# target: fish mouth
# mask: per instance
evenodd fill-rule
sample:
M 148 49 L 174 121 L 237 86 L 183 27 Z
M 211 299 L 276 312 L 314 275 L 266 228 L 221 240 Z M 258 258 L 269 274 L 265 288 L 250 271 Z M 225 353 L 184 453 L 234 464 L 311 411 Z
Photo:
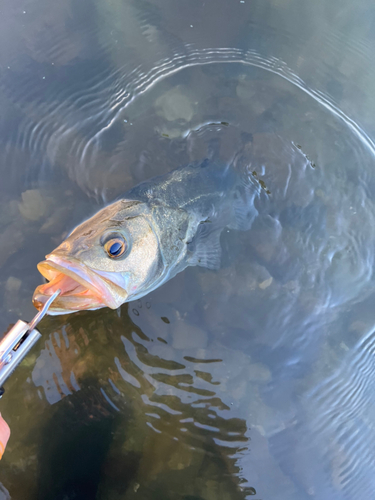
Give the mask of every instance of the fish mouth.
M 35 307 L 39 310 L 43 307 L 46 301 L 59 289 L 62 290 L 60 294 L 53 302 L 48 310 L 48 314 L 52 315 L 63 314 L 84 310 L 90 310 L 108 307 L 115 309 L 125 300 L 124 295 L 126 293 L 123 289 L 120 298 L 118 287 L 113 283 L 75 259 L 68 260 L 52 255 L 47 256 L 46 260 L 39 263 L 37 267 L 39 271 L 49 282 L 38 286 L 35 291 L 32 300 Z

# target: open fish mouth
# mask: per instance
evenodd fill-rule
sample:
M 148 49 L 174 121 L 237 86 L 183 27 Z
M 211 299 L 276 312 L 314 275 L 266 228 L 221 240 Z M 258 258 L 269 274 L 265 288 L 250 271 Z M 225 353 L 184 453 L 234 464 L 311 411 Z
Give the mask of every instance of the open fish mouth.
M 90 310 L 105 307 L 116 309 L 119 305 L 116 299 L 113 295 L 113 286 L 117 288 L 114 284 L 79 262 L 74 260 L 66 260 L 50 254 L 45 261 L 39 263 L 37 267 L 39 271 L 48 281 L 48 283 L 38 286 L 35 291 L 32 300 L 35 307 L 40 310 L 48 299 L 56 290 L 61 289 L 61 294 L 54 300 L 47 313 L 54 315 L 90 309 Z

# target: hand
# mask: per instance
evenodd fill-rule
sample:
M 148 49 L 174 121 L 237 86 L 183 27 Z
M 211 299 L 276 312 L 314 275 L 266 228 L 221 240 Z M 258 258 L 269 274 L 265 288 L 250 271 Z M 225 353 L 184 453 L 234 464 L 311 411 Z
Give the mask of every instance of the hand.
M 10 429 L 8 425 L 4 419 L 2 417 L 0 413 L 0 459 L 1 459 L 5 450 L 8 441 L 10 436 Z

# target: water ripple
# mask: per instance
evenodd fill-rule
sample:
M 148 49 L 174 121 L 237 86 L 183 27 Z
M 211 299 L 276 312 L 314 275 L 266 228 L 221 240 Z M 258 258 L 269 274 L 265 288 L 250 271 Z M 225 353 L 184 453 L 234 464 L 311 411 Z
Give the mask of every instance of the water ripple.
M 148 91 L 159 82 L 186 68 L 202 65 L 233 63 L 260 68 L 281 77 L 311 97 L 314 101 L 344 122 L 353 136 L 374 154 L 374 143 L 361 127 L 338 107 L 327 94 L 320 90 L 311 88 L 281 60 L 275 57 L 264 57 L 256 51 L 230 48 L 195 49 L 191 44 L 181 52 L 177 52 L 171 57 L 164 58 L 155 63 L 150 71 L 145 71 L 142 65 L 127 71 L 126 66 L 110 71 L 107 67 L 94 74 L 90 73 L 84 83 L 73 84 L 59 89 L 53 81 L 45 83 L 47 91 L 34 96 L 35 86 L 29 85 L 29 79 L 19 83 L 16 95 L 13 89 L 5 88 L 5 92 L 17 101 L 19 107 L 27 112 L 28 116 L 18 130 L 18 141 L 21 149 L 26 149 L 34 155 L 46 150 L 51 163 L 55 164 L 62 151 L 66 160 L 75 158 L 70 170 L 79 169 L 82 177 L 84 172 L 100 160 L 102 136 L 117 123 L 123 121 L 123 116 L 130 104 Z M 33 106 L 27 105 L 32 100 Z M 48 94 L 53 98 L 47 99 Z
M 374 424 L 375 406 L 373 395 L 375 388 L 375 333 L 372 327 L 341 361 L 339 368 L 311 391 L 305 401 L 305 408 L 307 412 L 311 412 L 313 407 L 312 419 L 309 423 L 310 430 L 318 441 L 327 443 L 325 458 L 330 466 L 330 473 L 336 487 L 345 493 L 345 498 L 352 498 L 353 494 L 364 498 L 370 498 L 374 489 L 374 483 L 372 471 L 375 463 L 375 450 L 373 444 L 375 437 L 375 428 Z

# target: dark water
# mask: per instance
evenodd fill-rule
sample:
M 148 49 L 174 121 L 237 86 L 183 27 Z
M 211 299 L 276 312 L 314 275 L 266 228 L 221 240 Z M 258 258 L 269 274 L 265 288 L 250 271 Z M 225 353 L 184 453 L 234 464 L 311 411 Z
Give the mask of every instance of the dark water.
M 0 9 L 0 332 L 20 318 L 32 319 L 31 295 L 41 280 L 35 266 L 77 223 L 140 181 L 167 172 L 187 162 L 208 157 L 248 164 L 269 191 L 249 232 L 226 231 L 221 238 L 225 257 L 220 272 L 191 267 L 145 298 L 114 311 L 108 309 L 50 318 L 41 323 L 43 338 L 7 383 L 0 409 L 13 431 L 0 467 L 1 499 L 129 499 L 238 500 L 371 499 L 375 486 L 375 402 L 374 217 L 375 17 L 369 0 L 186 1 L 85 1 L 5 0 Z

